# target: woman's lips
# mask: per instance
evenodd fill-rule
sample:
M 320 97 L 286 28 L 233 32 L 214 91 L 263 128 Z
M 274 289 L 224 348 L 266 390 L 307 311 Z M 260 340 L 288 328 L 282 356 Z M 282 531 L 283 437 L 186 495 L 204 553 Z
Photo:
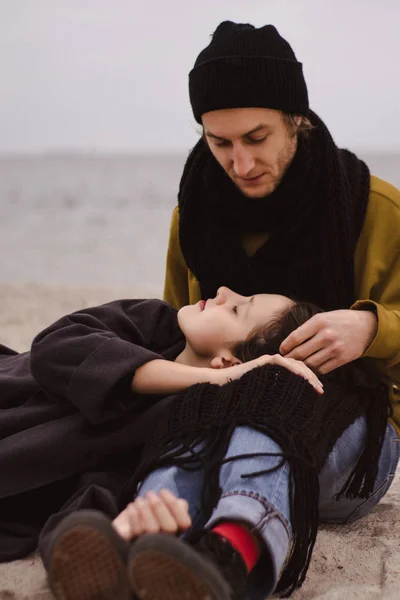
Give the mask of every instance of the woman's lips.
M 202 300 L 199 301 L 200 306 L 200 310 L 202 311 L 204 310 L 206 305 L 206 301 Z

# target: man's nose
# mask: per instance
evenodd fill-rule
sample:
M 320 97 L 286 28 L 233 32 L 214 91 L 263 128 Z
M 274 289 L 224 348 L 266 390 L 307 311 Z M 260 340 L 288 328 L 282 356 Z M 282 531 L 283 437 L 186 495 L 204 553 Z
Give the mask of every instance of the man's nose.
M 235 173 L 238 177 L 244 177 L 248 176 L 253 169 L 255 165 L 255 161 L 253 157 L 250 149 L 246 149 L 242 147 L 233 150 L 232 161 L 233 159 L 233 169 Z

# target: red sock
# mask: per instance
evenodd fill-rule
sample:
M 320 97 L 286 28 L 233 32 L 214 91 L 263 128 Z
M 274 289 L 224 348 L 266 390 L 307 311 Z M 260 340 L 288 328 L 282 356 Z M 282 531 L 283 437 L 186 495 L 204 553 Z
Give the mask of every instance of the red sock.
M 254 535 L 243 525 L 233 522 L 224 522 L 212 528 L 212 532 L 217 534 L 226 539 L 239 553 L 242 557 L 246 565 L 249 574 L 256 564 L 260 555 L 260 550 L 259 545 Z

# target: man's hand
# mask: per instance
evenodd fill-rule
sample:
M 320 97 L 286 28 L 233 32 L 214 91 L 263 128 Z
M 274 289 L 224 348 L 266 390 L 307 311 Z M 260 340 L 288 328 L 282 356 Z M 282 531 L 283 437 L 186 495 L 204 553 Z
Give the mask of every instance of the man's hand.
M 280 347 L 281 354 L 286 357 L 304 361 L 307 366 L 321 374 L 325 374 L 362 356 L 375 337 L 378 324 L 376 315 L 372 311 L 352 310 L 336 310 L 315 315 L 289 335 L 282 343 Z

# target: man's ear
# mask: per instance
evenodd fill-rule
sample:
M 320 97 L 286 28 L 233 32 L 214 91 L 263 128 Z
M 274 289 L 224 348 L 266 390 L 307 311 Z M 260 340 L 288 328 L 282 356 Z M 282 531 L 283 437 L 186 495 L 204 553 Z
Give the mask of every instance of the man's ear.
M 210 367 L 217 369 L 221 369 L 238 365 L 242 363 L 242 361 L 233 355 L 231 351 L 227 349 L 223 349 L 211 360 Z

